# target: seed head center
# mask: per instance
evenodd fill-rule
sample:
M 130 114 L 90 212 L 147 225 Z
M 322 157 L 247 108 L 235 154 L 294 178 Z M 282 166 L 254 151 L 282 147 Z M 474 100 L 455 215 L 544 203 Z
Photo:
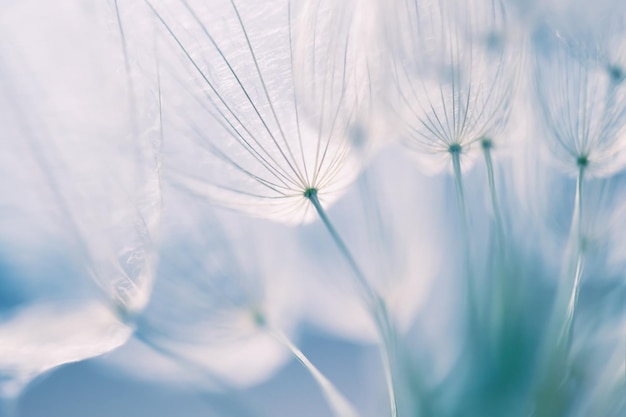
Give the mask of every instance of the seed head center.
M 451 144 L 448 149 L 448 151 L 452 154 L 460 154 L 462 151 L 462 147 L 460 144 L 454 143 L 456 144 Z
M 589 160 L 587 156 L 586 155 L 582 155 L 577 158 L 577 165 L 584 168 L 584 167 L 588 166 L 589 162 Z
M 318 191 L 316 188 L 307 188 L 304 192 L 303 194 L 305 198 L 310 199 L 316 196 Z

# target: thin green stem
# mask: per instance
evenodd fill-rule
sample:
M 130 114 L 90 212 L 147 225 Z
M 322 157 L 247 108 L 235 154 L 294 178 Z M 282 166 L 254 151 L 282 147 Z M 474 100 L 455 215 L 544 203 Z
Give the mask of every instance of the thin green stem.
M 487 172 L 491 204 L 495 223 L 498 242 L 498 248 L 501 249 L 501 247 L 504 243 L 505 236 L 503 223 L 496 191 L 494 171 L 491 155 L 491 145 L 483 145 L 483 151 Z
M 382 339 L 381 350 L 381 354 L 386 380 L 391 412 L 391 417 L 398 417 L 397 403 L 392 372 L 391 356 L 395 348 L 393 327 L 391 323 L 385 303 L 377 292 L 371 287 L 364 274 L 345 243 L 337 231 L 328 217 L 319 200 L 316 189 L 309 189 L 303 194 L 312 204 L 316 211 L 339 250 L 348 263 L 356 278 L 360 290 L 363 294 L 368 305 L 370 312 L 374 318 L 379 332 Z
M 293 344 L 289 338 L 282 332 L 276 329 L 270 329 L 271 335 L 290 351 L 298 361 L 310 374 L 315 380 L 322 391 L 328 403 L 333 410 L 336 417 L 358 417 L 358 413 L 353 406 L 324 374 L 320 372 L 299 348 Z
M 361 269 L 343 240 L 328 217 L 319 200 L 316 190 L 307 190 L 306 196 L 312 204 L 316 211 L 339 250 L 348 263 L 356 278 L 359 288 L 363 292 L 369 303 L 373 305 L 379 297 L 370 285 Z
M 453 150 L 449 153 L 451 153 L 452 160 L 454 173 L 455 183 L 457 194 L 457 201 L 459 205 L 459 210 L 462 217 L 465 237 L 469 236 L 469 225 L 468 214 L 464 194 L 464 188 L 462 178 L 461 168 L 460 163 L 460 151 Z
M 469 217 L 465 199 L 460 160 L 460 155 L 461 151 L 460 147 L 456 148 L 451 147 L 450 152 L 452 159 L 457 196 L 457 201 L 460 214 L 462 218 L 462 233 L 464 245 L 464 263 L 467 275 L 468 297 L 470 316 L 470 322 L 473 326 L 478 315 L 475 299 L 475 293 L 473 272 L 471 258 L 471 246 L 469 228 Z
M 500 332 L 505 329 L 506 323 L 506 310 L 509 303 L 510 289 L 508 279 L 506 259 L 505 238 L 504 225 L 502 219 L 499 202 L 498 202 L 493 164 L 491 154 L 492 142 L 488 139 L 483 139 L 482 144 L 483 154 L 486 167 L 489 190 L 493 219 L 496 231 L 495 252 L 496 250 L 495 269 L 493 287 L 492 321 L 494 328 L 496 338 L 500 338 Z
M 573 252 L 573 257 L 574 273 L 567 303 L 566 312 L 560 335 L 559 345 L 563 346 L 567 349 L 571 342 L 572 332 L 574 321 L 577 301 L 583 269 L 584 261 L 583 239 L 582 228 L 582 207 L 583 191 L 584 173 L 586 164 L 580 162 L 576 183 L 576 189 L 572 222 L 570 229 L 570 247 Z M 571 271 L 568 267 L 567 271 L 568 275 Z

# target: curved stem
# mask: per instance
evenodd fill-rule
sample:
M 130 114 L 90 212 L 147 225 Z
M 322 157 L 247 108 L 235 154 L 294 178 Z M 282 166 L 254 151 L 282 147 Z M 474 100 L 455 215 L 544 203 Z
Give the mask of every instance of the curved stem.
M 573 215 L 570 230 L 570 246 L 573 253 L 574 274 L 568 299 L 566 313 L 559 338 L 559 345 L 564 346 L 568 348 L 571 342 L 576 306 L 584 264 L 583 248 L 582 221 L 582 209 L 583 187 L 585 165 L 580 164 L 576 182 L 576 190 Z M 571 271 L 568 267 L 567 271 L 568 275 Z
M 364 294 L 370 304 L 374 304 L 374 301 L 379 297 L 375 290 L 371 287 L 362 271 L 345 243 L 328 217 L 320 202 L 316 192 L 311 191 L 307 197 L 314 207 L 315 209 L 342 255 L 347 261 L 355 276 L 360 289 Z
M 388 393 L 390 403 L 391 417 L 398 417 L 397 404 L 391 364 L 391 356 L 394 350 L 394 333 L 392 325 L 389 318 L 385 303 L 380 296 L 371 286 L 343 240 L 328 217 L 320 202 L 315 189 L 310 189 L 305 193 L 305 197 L 311 202 L 334 242 L 354 273 L 357 283 L 367 302 L 370 313 L 374 318 L 380 335 L 382 339 L 381 350 L 381 355 L 385 374 Z
M 276 339 L 290 351 L 299 362 L 310 374 L 314 378 L 332 409 L 334 413 L 337 417 L 358 417 L 358 414 L 352 405 L 341 393 L 330 380 L 314 366 L 302 351 L 290 341 L 288 337 L 282 332 L 276 329 L 269 329 L 272 336 Z

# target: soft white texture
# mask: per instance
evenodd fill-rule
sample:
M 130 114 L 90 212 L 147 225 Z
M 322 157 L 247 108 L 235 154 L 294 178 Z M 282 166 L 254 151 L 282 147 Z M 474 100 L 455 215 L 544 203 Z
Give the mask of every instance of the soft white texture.
M 162 61 L 169 61 L 164 67 L 163 95 L 180 117 L 173 120 L 172 139 L 177 145 L 165 149 L 172 150 L 169 168 L 174 181 L 194 193 L 208 197 L 214 201 L 259 216 L 286 222 L 297 222 L 314 219 L 315 213 L 304 196 L 306 189 L 315 188 L 321 201 L 327 204 L 336 199 L 344 187 L 352 181 L 358 171 L 358 161 L 353 158 L 351 150 L 361 110 L 365 108 L 367 97 L 364 92 L 363 75 L 357 72 L 359 53 L 353 49 L 351 9 L 325 1 L 302 8 L 299 2 L 276 0 L 264 2 L 216 0 L 209 2 L 172 2 L 154 3 L 154 13 L 164 45 L 159 52 Z
M 34 305 L 18 310 L 10 317 L 0 322 L 0 374 L 4 377 L 0 386 L 0 395 L 10 397 L 17 395 L 23 386 L 40 374 L 62 364 L 79 361 L 106 353 L 125 343 L 132 333 L 132 329 L 120 322 L 118 318 L 107 305 L 93 301 L 66 302 L 51 302 Z
M 394 106 L 398 121 L 403 126 L 402 139 L 404 144 L 418 155 L 428 155 L 420 160 L 425 170 L 439 170 L 443 164 L 448 163 L 451 150 L 467 155 L 470 147 L 485 138 L 492 142 L 502 140 L 499 136 L 507 122 L 513 97 L 517 67 L 520 56 L 516 54 L 513 34 L 507 30 L 504 10 L 500 2 L 477 0 L 459 2 L 448 0 L 432 0 L 415 2 L 396 1 L 390 7 L 389 28 L 393 56 L 390 73 L 397 92 Z

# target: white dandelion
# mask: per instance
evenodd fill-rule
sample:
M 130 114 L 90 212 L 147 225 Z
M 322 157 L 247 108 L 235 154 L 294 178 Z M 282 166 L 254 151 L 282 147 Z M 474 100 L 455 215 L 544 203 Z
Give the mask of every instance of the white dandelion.
M 480 1 L 458 2 L 446 0 L 434 0 L 422 2 L 396 2 L 391 9 L 388 32 L 392 47 L 392 75 L 397 96 L 393 104 L 398 121 L 403 126 L 401 142 L 417 156 L 421 166 L 430 171 L 439 169 L 443 165 L 451 165 L 454 176 L 459 210 L 462 220 L 462 238 L 465 243 L 464 260 L 467 275 L 468 297 L 471 308 L 470 322 L 477 313 L 468 210 L 462 176 L 462 166 L 471 166 L 472 158 L 471 148 L 477 144 L 481 146 L 487 170 L 492 210 L 499 240 L 497 247 L 501 248 L 504 238 L 504 227 L 496 194 L 496 186 L 491 153 L 493 147 L 502 142 L 501 135 L 507 124 L 514 95 L 519 59 L 516 53 L 513 34 L 507 27 L 506 15 L 503 4 L 498 1 Z
M 548 136 L 546 143 L 557 162 L 569 173 L 578 174 L 582 166 L 585 176 L 608 176 L 624 168 L 624 126 L 626 122 L 626 109 L 623 103 L 626 90 L 623 83 L 625 76 L 625 49 L 617 35 L 594 40 L 576 39 L 555 33 L 552 38 L 538 40 L 535 65 L 537 101 Z
M 502 3 L 487 1 L 454 2 L 446 0 L 435 0 L 416 3 L 400 3 L 394 5 L 391 25 L 395 30 L 390 29 L 393 42 L 393 75 L 397 90 L 396 110 L 400 123 L 404 125 L 403 142 L 408 148 L 420 154 L 426 154 L 454 161 L 467 154 L 471 146 L 478 142 L 489 148 L 499 136 L 506 124 L 512 99 L 516 61 L 511 43 L 511 34 L 506 31 L 506 18 Z
M 555 320 L 562 329 L 558 332 L 561 346 L 569 345 L 584 262 L 583 209 L 585 179 L 589 177 L 611 175 L 625 166 L 624 139 L 626 124 L 626 88 L 623 70 L 623 42 L 620 36 L 622 30 L 612 30 L 608 36 L 600 36 L 592 34 L 573 36 L 555 33 L 536 41 L 536 60 L 535 71 L 537 102 L 547 135 L 546 143 L 554 159 L 565 171 L 576 175 L 576 189 L 569 241 L 563 272 L 565 282 L 556 309 Z
M 361 140 L 363 124 L 358 111 L 368 109 L 367 74 L 359 64 L 363 59 L 362 50 L 354 47 L 359 30 L 346 4 L 338 5 L 321 1 L 304 8 L 298 2 L 280 1 L 262 3 L 217 1 L 209 5 L 192 5 L 186 1 L 157 7 L 147 2 L 182 61 L 183 69 L 174 69 L 172 75 L 182 93 L 193 101 L 191 107 L 181 107 L 180 121 L 175 126 L 176 136 L 192 138 L 195 146 L 185 150 L 178 142 L 173 174 L 176 182 L 192 192 L 209 197 L 212 201 L 253 214 L 289 222 L 310 220 L 318 215 L 354 273 L 357 287 L 376 322 L 383 342 L 392 415 L 397 415 L 388 359 L 392 330 L 384 302 L 374 290 L 324 210 L 357 175 L 359 162 L 350 148 Z M 188 87 L 180 73 L 190 73 L 200 82 L 199 87 Z
M 345 12 L 338 18 L 328 5 L 317 6 L 319 37 L 314 39 L 311 53 L 319 55 L 304 63 L 295 48 L 302 36 L 299 32 L 302 12 L 297 4 L 281 0 L 265 3 L 218 1 L 206 4 L 184 1 L 149 6 L 161 24 L 169 46 L 177 54 L 173 58 L 167 99 L 177 103 L 176 134 L 174 152 L 180 153 L 171 162 L 176 181 L 196 193 L 207 196 L 214 201 L 258 216 L 271 218 L 284 222 L 301 222 L 315 217 L 308 196 L 314 195 L 329 204 L 356 175 L 358 162 L 351 153 L 351 138 L 359 105 L 352 92 L 353 74 L 352 39 L 345 33 L 351 29 Z M 306 68 L 306 85 L 302 85 L 298 67 Z M 186 77 L 180 74 L 189 74 L 194 80 L 191 86 Z

